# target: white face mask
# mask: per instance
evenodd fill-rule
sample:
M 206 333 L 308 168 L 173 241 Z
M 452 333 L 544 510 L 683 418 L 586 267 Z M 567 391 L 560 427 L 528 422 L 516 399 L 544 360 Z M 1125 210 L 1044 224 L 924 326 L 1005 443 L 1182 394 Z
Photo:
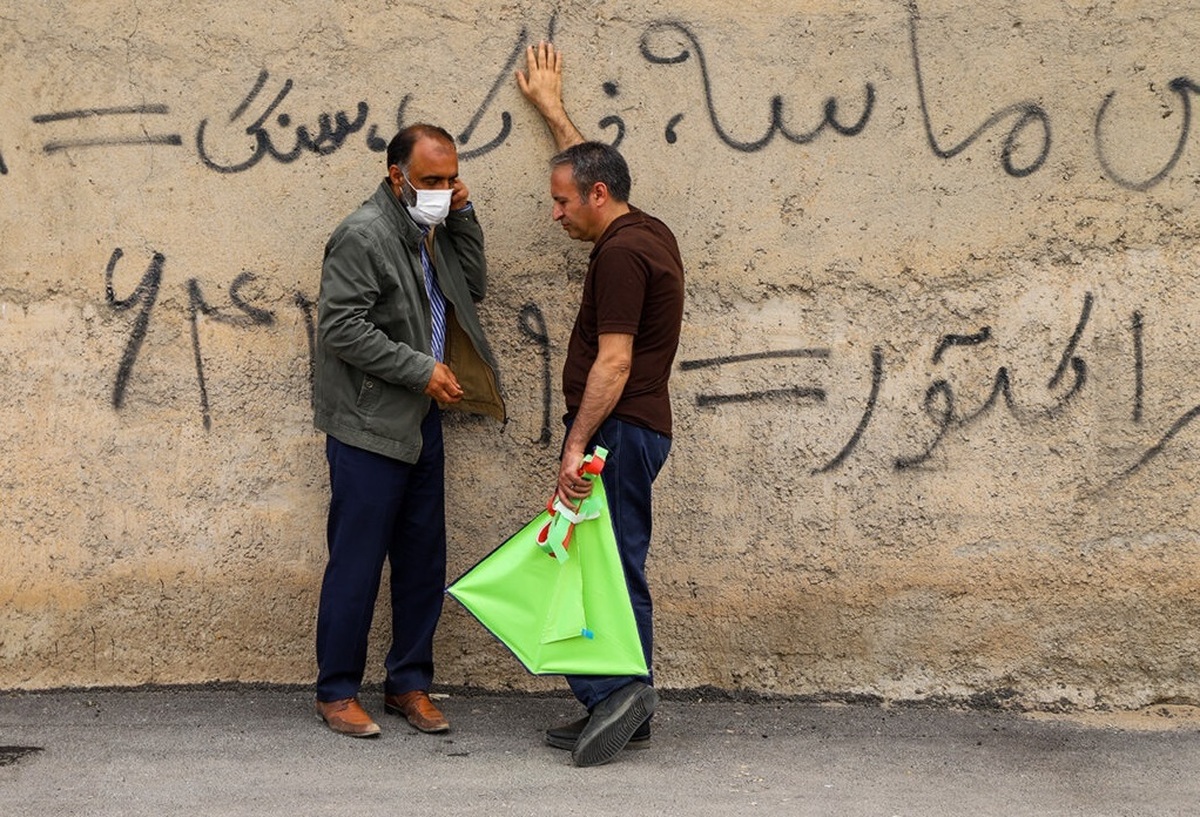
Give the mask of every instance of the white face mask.
M 405 175 L 405 180 L 416 195 L 416 204 L 406 204 L 406 208 L 413 219 L 419 224 L 430 226 L 438 225 L 444 222 L 450 211 L 450 207 L 453 190 L 432 190 L 418 189 L 411 185 Z

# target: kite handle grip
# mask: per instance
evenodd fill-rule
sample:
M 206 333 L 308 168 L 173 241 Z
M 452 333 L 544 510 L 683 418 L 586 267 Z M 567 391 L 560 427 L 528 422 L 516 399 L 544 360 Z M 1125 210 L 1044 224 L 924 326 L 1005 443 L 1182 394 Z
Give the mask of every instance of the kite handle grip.
M 584 458 L 579 471 L 579 476 L 589 479 L 593 479 L 601 473 L 605 465 L 609 451 L 601 446 L 596 446 L 591 454 Z
M 536 540 L 539 547 L 547 554 L 564 562 L 569 558 L 568 549 L 575 524 L 599 517 L 599 510 L 587 506 L 589 497 L 581 501 L 578 508 L 572 508 L 555 494 L 548 500 L 547 509 L 551 518 L 538 533 Z M 596 446 L 591 454 L 585 457 L 578 472 L 581 477 L 593 481 L 602 473 L 609 451 L 601 446 Z

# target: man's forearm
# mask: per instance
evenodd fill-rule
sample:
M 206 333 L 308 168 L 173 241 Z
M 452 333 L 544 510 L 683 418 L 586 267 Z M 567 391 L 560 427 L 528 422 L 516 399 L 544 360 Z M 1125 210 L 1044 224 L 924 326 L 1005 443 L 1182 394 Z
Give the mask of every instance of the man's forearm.
M 622 334 L 601 334 L 599 345 L 599 352 L 589 371 L 583 395 L 564 446 L 564 452 L 570 455 L 582 455 L 587 444 L 610 414 L 620 400 L 631 371 L 633 336 Z
M 583 453 L 587 444 L 611 413 L 619 401 L 629 375 L 628 367 L 621 368 L 601 365 L 598 361 L 590 371 L 581 404 L 572 422 L 565 446 L 566 451 L 579 454 Z
M 541 111 L 544 120 L 556 144 L 557 150 L 561 151 L 567 148 L 585 141 L 584 137 L 569 118 L 564 109 L 557 112 L 551 112 Z

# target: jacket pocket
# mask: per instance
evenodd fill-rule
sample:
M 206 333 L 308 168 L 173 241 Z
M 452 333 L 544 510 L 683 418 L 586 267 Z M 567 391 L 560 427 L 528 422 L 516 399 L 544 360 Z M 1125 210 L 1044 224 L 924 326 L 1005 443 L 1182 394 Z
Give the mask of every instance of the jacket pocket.
M 365 376 L 360 387 L 356 403 L 360 410 L 366 413 L 373 413 L 379 402 L 383 384 L 370 376 Z

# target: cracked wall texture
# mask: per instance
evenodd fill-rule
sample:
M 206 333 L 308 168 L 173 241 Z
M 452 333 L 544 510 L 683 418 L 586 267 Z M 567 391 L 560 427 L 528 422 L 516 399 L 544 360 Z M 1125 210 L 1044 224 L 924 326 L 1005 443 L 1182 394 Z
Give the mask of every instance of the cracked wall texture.
M 1192 502 L 1200 380 L 1195 322 L 1200 150 L 1192 133 L 1200 2 L 795 2 L 481 2 L 452 8 L 409 2 L 204 4 L 0 2 L 0 452 L 0 688 L 312 679 L 315 601 L 324 559 L 325 469 L 309 408 L 310 329 L 323 244 L 333 226 L 372 191 L 384 167 L 380 147 L 401 121 L 437 120 L 458 137 L 464 176 L 486 227 L 493 284 L 482 315 L 500 357 L 511 422 L 448 421 L 451 575 L 457 575 L 526 521 L 550 490 L 561 433 L 558 377 L 588 252 L 549 221 L 548 135 L 511 80 L 525 45 L 552 34 L 567 56 L 567 106 L 586 134 L 618 143 L 634 171 L 634 203 L 660 216 L 678 233 L 689 276 L 684 334 L 673 380 L 677 438 L 659 485 L 652 563 L 658 683 L 814 695 L 1005 700 L 1028 706 L 1125 707 L 1197 699 L 1197 513 Z M 558 680 L 530 678 L 462 609 L 448 603 L 438 639 L 439 682 L 497 689 L 558 689 Z M 377 680 L 386 630 L 376 627 L 370 677 Z

